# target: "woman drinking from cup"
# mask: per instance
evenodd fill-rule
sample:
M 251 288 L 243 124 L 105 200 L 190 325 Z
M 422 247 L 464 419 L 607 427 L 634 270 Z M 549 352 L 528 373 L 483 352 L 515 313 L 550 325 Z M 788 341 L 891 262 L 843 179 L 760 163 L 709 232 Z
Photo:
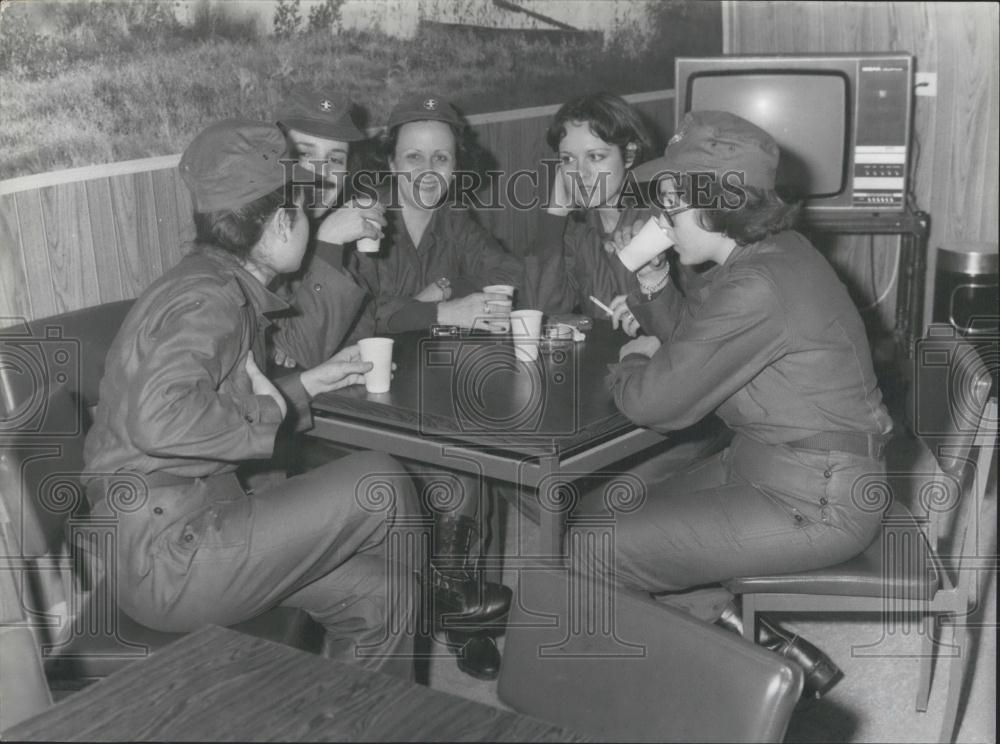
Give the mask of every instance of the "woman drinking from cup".
M 384 333 L 425 330 L 435 323 L 473 329 L 493 317 L 495 323 L 508 324 L 513 291 L 523 283 L 522 261 L 508 253 L 462 208 L 447 203 L 451 182 L 461 151 L 466 126 L 450 103 L 436 94 L 424 94 L 403 99 L 390 113 L 383 148 L 393 178 L 388 192 L 379 193 L 387 223 L 378 253 L 354 252 L 354 271 L 374 297 L 376 332 Z M 434 595 L 436 612 L 445 612 L 465 625 L 465 631 L 452 626 L 447 633 L 450 646 L 457 651 L 459 668 L 478 679 L 494 679 L 499 672 L 500 656 L 492 636 L 480 630 L 482 625 L 502 618 L 509 609 L 511 594 L 507 587 L 489 581 L 467 565 L 483 494 L 478 478 L 456 475 L 460 493 L 438 503 L 431 492 L 428 505 L 437 517 L 429 587 Z M 411 467 L 418 480 L 425 468 L 414 462 Z
M 387 205 L 384 215 L 388 223 L 377 254 L 355 253 L 354 269 L 374 297 L 376 332 L 387 333 L 426 329 L 435 323 L 470 328 L 496 308 L 487 303 L 510 301 L 504 293 L 483 291 L 489 285 L 522 286 L 524 269 L 520 260 L 509 254 L 463 208 L 447 203 L 452 177 L 462 153 L 465 124 L 448 101 L 434 93 L 406 98 L 390 112 L 383 149 L 393 176 L 390 193 L 380 193 L 379 200 Z
M 671 238 L 683 266 L 709 265 L 683 295 L 670 282 L 651 298 L 633 292 L 626 303 L 647 333 L 624 345 L 609 381 L 618 408 L 635 423 L 664 431 L 676 431 L 714 412 L 736 433 L 731 447 L 678 473 L 661 471 L 653 461 L 634 470 L 645 484 L 646 502 L 628 513 L 615 514 L 616 556 L 594 555 L 593 561 L 627 587 L 653 593 L 670 593 L 670 600 L 737 630 L 741 616 L 725 589 L 689 597 L 682 591 L 742 576 L 807 571 L 837 564 L 862 552 L 877 534 L 882 516 L 853 496 L 858 480 L 885 472 L 882 448 L 893 427 L 875 377 L 863 323 L 843 284 L 823 256 L 792 227 L 795 211 L 774 192 L 779 149 L 771 135 L 742 118 L 722 111 L 689 112 L 663 157 L 638 169 L 637 177 L 658 182 L 662 210 L 653 218 Z M 821 695 L 841 677 L 838 668 L 812 645 L 763 621 L 758 641 L 803 664 L 807 694 Z M 584 498 L 583 511 L 604 512 L 603 494 L 596 491 Z

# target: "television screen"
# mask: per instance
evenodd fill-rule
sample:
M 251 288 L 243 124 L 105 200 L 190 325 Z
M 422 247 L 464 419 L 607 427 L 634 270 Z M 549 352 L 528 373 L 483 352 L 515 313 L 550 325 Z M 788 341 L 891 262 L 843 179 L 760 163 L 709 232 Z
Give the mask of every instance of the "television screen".
M 781 149 L 777 183 L 796 198 L 831 196 L 842 192 L 846 183 L 848 156 L 849 96 L 850 88 L 847 78 L 839 72 L 748 72 L 717 74 L 698 74 L 692 77 L 688 94 L 688 110 L 724 110 L 738 115 L 758 125 L 773 136 Z

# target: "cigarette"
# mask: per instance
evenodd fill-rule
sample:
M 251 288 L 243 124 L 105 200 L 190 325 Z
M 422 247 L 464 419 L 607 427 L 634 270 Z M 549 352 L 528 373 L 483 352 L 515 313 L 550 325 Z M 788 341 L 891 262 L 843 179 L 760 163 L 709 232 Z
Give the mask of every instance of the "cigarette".
M 591 295 L 589 299 L 593 302 L 600 308 L 606 312 L 610 317 L 614 317 L 614 313 L 610 308 L 595 297 Z

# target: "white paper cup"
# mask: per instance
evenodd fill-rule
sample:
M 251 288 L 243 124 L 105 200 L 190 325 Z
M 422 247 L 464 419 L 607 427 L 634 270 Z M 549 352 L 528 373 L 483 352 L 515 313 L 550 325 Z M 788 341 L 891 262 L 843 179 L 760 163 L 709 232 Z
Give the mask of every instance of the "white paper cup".
M 637 234 L 633 238 L 617 255 L 620 261 L 631 271 L 636 271 L 664 251 L 673 246 L 674 242 L 658 224 L 654 218 L 650 218 Z
M 380 249 L 380 239 L 376 239 L 364 237 L 357 240 L 356 247 L 358 252 L 363 253 L 377 253 Z
M 373 368 L 365 374 L 365 388 L 370 393 L 384 393 L 390 390 L 392 370 L 392 363 L 393 339 L 377 337 L 361 339 L 358 343 L 362 360 L 373 364 Z
M 483 288 L 483 293 L 500 294 L 512 299 L 513 299 L 515 288 L 510 285 L 491 285 Z
M 356 242 L 356 248 L 359 253 L 377 253 L 380 249 L 380 238 L 373 238 L 361 237 Z M 372 224 L 377 224 L 367 219 L 365 220 Z
M 535 361 L 538 356 L 538 348 L 541 331 L 543 313 L 538 310 L 517 310 L 510 313 L 511 333 L 513 337 L 515 356 L 517 360 L 526 362 Z

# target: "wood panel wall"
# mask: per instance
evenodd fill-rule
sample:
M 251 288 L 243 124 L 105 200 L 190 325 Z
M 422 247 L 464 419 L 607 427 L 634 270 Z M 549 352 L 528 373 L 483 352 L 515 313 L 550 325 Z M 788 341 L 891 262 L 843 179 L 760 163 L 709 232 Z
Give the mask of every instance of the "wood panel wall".
M 178 262 L 189 247 L 193 234 L 190 198 L 176 168 L 178 155 L 0 181 L 0 327 L 13 324 L 19 318 L 31 320 L 111 301 L 135 297 L 158 276 Z M 537 169 L 540 159 L 552 156 L 543 137 L 556 106 L 469 117 L 479 143 L 505 172 Z M 522 254 L 534 235 L 535 213 L 506 206 L 502 210 L 483 213 L 483 221 L 512 252 Z M 672 132 L 674 93 L 670 90 L 627 97 L 641 112 L 662 144 Z M 526 185 L 518 190 L 520 198 L 530 198 L 532 192 Z
M 1000 75 L 998 62 L 1000 5 L 989 2 L 760 2 L 745 0 L 724 3 L 727 54 L 887 51 L 906 51 L 916 56 L 916 71 L 937 73 L 937 97 L 915 97 L 912 139 L 919 150 L 913 175 L 917 206 L 931 215 L 932 223 L 924 308 L 925 322 L 930 319 L 937 248 L 964 244 L 997 243 L 1000 182 Z M 865 264 L 884 268 L 884 256 L 892 254 L 897 239 L 885 237 L 874 239 L 875 258 L 864 254 L 871 250 L 864 240 L 839 239 L 831 249 L 861 285 L 869 282 L 878 287 L 882 277 L 866 275 Z

